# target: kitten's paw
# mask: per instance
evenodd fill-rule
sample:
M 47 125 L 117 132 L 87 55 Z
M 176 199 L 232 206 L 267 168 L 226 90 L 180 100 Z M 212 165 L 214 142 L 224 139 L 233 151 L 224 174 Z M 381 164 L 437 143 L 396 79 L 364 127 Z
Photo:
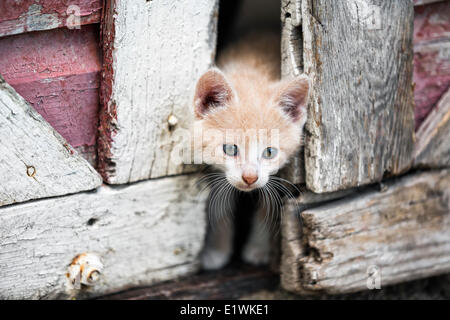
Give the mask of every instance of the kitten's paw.
M 270 247 L 268 246 L 259 245 L 259 247 L 257 244 L 247 243 L 244 248 L 242 254 L 242 259 L 247 263 L 254 265 L 264 265 L 269 263 L 270 259 Z
M 213 249 L 208 249 L 210 250 L 204 250 L 202 253 L 201 258 L 201 262 L 203 269 L 208 270 L 215 270 L 219 269 L 223 267 L 228 263 L 230 256 L 229 252 L 225 252 Z

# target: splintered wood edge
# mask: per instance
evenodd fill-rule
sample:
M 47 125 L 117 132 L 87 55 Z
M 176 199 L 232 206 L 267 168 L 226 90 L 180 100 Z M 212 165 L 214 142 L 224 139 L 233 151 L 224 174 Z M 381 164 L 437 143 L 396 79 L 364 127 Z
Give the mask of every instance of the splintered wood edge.
M 368 289 L 370 277 L 369 268 L 373 266 L 380 276 L 380 285 L 384 286 L 445 273 L 450 270 L 450 235 L 448 231 L 450 224 L 450 170 L 444 170 L 418 173 L 395 179 L 387 183 L 381 191 L 371 190 L 310 209 L 301 209 L 301 220 L 297 208 L 291 204 L 283 218 L 283 251 L 282 284 L 285 289 L 303 294 L 328 293 L 332 294 L 352 292 Z

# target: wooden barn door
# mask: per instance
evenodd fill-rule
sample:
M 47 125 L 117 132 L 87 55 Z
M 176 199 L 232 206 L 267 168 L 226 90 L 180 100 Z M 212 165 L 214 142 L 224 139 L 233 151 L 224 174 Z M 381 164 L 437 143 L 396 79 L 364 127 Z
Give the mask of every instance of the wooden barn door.
M 282 224 L 282 286 L 297 293 L 338 293 L 372 289 L 391 284 L 450 271 L 450 171 L 446 169 L 406 173 L 412 168 L 450 168 L 449 103 L 445 94 L 416 135 L 414 110 L 413 57 L 418 65 L 426 65 L 414 51 L 424 48 L 412 43 L 419 37 L 419 33 L 413 33 L 414 5 L 412 1 L 353 0 L 341 1 L 311 0 L 282 1 L 283 41 L 283 76 L 292 76 L 304 72 L 312 78 L 312 89 L 305 135 L 305 150 L 284 174 L 294 183 L 305 184 L 306 190 L 295 200 L 287 204 Z M 445 31 L 450 23 L 447 18 L 436 16 L 439 32 Z M 450 12 L 448 2 L 441 8 L 435 12 Z M 435 60 L 429 54 L 428 66 Z M 416 68 L 415 80 L 421 76 Z M 444 55 L 446 51 L 442 50 L 436 57 Z M 418 29 L 427 28 L 427 24 L 422 24 Z M 434 43 L 433 52 L 439 51 Z

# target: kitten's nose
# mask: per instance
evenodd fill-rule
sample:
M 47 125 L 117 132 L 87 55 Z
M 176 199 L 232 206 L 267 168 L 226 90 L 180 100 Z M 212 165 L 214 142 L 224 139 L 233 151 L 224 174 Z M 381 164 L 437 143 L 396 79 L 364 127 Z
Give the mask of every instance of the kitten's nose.
M 256 173 L 243 173 L 242 176 L 243 181 L 249 185 L 251 185 L 257 181 L 258 179 L 258 177 Z

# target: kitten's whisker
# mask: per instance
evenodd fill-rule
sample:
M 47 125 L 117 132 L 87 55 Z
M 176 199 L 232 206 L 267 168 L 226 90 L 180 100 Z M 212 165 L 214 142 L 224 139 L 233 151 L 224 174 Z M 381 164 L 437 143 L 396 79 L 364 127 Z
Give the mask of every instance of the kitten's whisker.
M 290 198 L 296 198 L 288 188 L 281 183 L 275 180 L 271 180 L 273 181 L 269 181 L 275 186 L 276 186 L 279 191 Z
M 221 180 L 226 178 L 223 177 L 217 177 L 213 179 L 214 180 L 208 181 L 206 182 L 204 187 L 199 191 L 199 195 L 200 194 L 205 190 L 210 187 L 213 187 L 216 183 L 221 181 Z
M 229 193 L 228 208 L 229 210 L 225 211 L 228 213 L 227 216 L 230 220 L 234 219 L 234 215 L 235 205 L 236 204 L 235 199 L 235 191 L 236 189 L 230 184 L 229 184 L 227 180 L 228 186 L 228 195 Z
M 230 223 L 229 218 L 230 215 L 227 213 L 232 213 L 232 209 L 231 211 L 229 207 L 230 202 L 227 203 L 231 193 L 232 187 L 229 183 L 225 182 L 225 186 L 223 190 L 223 195 L 220 200 L 219 205 L 220 209 L 219 214 L 220 212 L 220 219 L 226 223 Z
M 214 192 L 211 198 L 209 204 L 209 208 L 211 212 L 211 209 L 215 209 L 216 207 L 216 200 L 221 192 L 224 186 L 223 182 L 221 179 L 219 182 L 218 180 L 214 187 Z
M 289 198 L 294 200 L 294 204 L 296 208 L 296 212 L 300 212 L 300 207 L 298 203 L 297 197 L 294 196 L 284 185 L 279 182 L 275 180 L 272 180 L 272 182 L 276 188 L 277 187 L 282 193 L 284 191 Z M 285 210 L 281 210 L 282 214 L 284 211 Z
M 216 200 L 220 193 L 224 185 L 223 183 L 225 179 L 223 177 L 222 179 L 216 180 L 214 184 L 211 189 L 210 195 L 208 203 L 208 215 L 210 223 L 213 227 L 214 229 L 218 216 L 214 213 L 217 211 L 213 210 L 216 208 Z
M 277 219 L 279 215 L 279 213 L 282 207 L 282 201 L 276 189 L 272 186 L 270 182 L 268 184 L 267 182 L 267 187 L 275 201 L 275 208 L 274 215 L 272 218 L 271 225 L 271 229 L 269 230 L 273 230 L 276 228 L 277 224 Z M 273 228 L 272 226 L 273 224 Z
M 222 177 L 225 175 L 222 173 L 210 173 L 198 179 L 197 180 L 194 185 L 197 186 L 203 183 L 209 179 L 213 177 L 215 178 L 218 177 Z
M 268 210 L 266 215 L 267 219 L 264 220 L 265 224 L 265 225 L 269 228 L 265 230 L 271 231 L 275 229 L 274 228 L 276 225 L 276 221 L 278 206 L 278 196 L 276 192 L 271 188 L 270 184 L 266 184 L 265 189 L 270 201 L 270 210 Z M 270 200 L 275 200 L 275 202 L 274 203 Z
M 268 206 L 266 208 L 266 213 L 264 217 L 263 224 L 264 224 L 264 228 L 267 228 L 268 225 L 271 217 L 271 213 L 272 207 L 269 203 Z M 263 190 L 264 194 L 268 196 L 270 198 L 266 185 Z M 270 231 L 270 226 L 269 229 Z M 267 201 L 269 201 L 268 199 Z M 270 205 L 270 209 L 269 207 Z
M 272 179 L 283 182 L 291 186 L 300 194 L 303 192 L 296 186 L 296 185 L 289 181 L 283 178 L 277 176 L 273 176 L 273 175 L 268 178 L 271 179 Z
M 273 228 L 272 230 L 276 231 L 275 234 L 277 236 L 280 230 L 278 222 L 282 211 L 283 205 L 283 201 L 276 189 L 276 185 L 274 183 L 272 186 L 273 180 L 271 183 L 269 180 L 268 187 L 271 189 L 275 199 L 277 207 L 276 216 L 273 222 Z M 277 227 L 278 225 L 278 229 Z
M 216 188 L 216 192 L 214 194 L 211 198 L 209 204 L 209 210 L 210 216 L 214 216 L 217 222 L 217 218 L 220 218 L 220 220 L 223 220 L 223 216 L 224 210 L 221 209 L 226 209 L 221 205 L 221 201 L 222 203 L 224 197 L 219 197 L 219 194 L 223 194 L 224 190 L 225 192 L 229 186 L 225 178 L 220 181 L 220 185 Z

